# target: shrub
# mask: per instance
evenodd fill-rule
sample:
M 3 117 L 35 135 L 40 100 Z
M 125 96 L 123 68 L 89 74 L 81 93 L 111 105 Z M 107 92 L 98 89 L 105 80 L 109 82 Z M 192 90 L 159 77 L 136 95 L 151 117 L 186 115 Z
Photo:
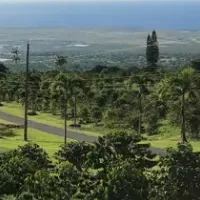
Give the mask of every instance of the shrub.
M 86 162 L 87 158 L 87 153 L 91 151 L 92 147 L 91 145 L 85 142 L 70 142 L 69 144 L 68 142 L 66 146 L 62 146 L 60 150 L 56 153 L 56 158 L 60 161 L 67 161 L 71 163 L 75 166 L 77 167 L 77 169 L 81 170 L 84 163 Z

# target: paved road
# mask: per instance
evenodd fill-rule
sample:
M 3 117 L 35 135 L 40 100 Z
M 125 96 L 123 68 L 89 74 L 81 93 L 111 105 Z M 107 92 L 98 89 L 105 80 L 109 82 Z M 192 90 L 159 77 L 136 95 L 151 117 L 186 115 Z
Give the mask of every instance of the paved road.
M 31 128 L 37 129 L 37 130 L 53 134 L 55 135 L 64 136 L 64 129 L 40 123 L 28 120 L 28 127 Z M 74 131 L 67 131 L 67 136 L 71 139 L 82 141 L 91 142 L 95 141 L 97 138 L 93 136 L 89 136 L 84 134 L 78 133 Z M 24 119 L 19 117 L 14 116 L 3 112 L 0 112 L 0 118 L 5 120 L 11 122 L 21 125 L 24 125 Z
M 28 120 L 28 127 L 36 129 L 40 131 L 41 131 L 53 134 L 55 135 L 64 136 L 64 129 L 40 123 Z M 97 138 L 97 137 L 85 135 L 85 134 L 78 133 L 70 130 L 70 131 L 67 132 L 69 138 L 72 139 L 80 141 L 92 142 L 96 140 Z M 5 120 L 11 122 L 21 125 L 25 124 L 24 123 L 24 119 L 19 117 L 14 116 L 0 111 L 0 118 Z M 152 153 L 154 153 L 160 155 L 164 155 L 166 154 L 165 150 L 158 148 L 151 148 Z

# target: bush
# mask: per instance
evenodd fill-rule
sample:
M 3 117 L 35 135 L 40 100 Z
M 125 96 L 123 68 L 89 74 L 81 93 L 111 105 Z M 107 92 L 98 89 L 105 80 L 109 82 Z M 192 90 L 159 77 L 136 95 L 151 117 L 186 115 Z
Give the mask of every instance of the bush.
M 14 156 L 12 157 L 4 163 L 0 165 L 0 196 L 7 194 L 5 195 L 17 194 L 19 193 L 22 186 L 27 176 L 28 177 L 30 175 L 35 173 L 37 169 L 35 166 L 35 164 L 28 159 L 20 156 Z
M 200 181 L 199 183 L 200 177 L 200 155 L 193 153 L 191 145 L 186 145 L 178 144 L 178 150 L 172 149 L 168 149 L 168 156 L 161 158 L 159 165 L 160 169 L 152 178 L 152 185 L 155 185 L 152 188 L 151 195 L 150 199 L 155 200 L 174 200 L 178 199 L 183 200 L 198 200 L 200 196 Z
M 25 182 L 24 187 L 24 191 L 28 191 L 30 193 L 29 196 L 30 198 L 33 197 L 36 199 L 49 200 L 62 200 L 60 199 L 70 200 L 70 198 L 69 193 L 68 195 L 69 190 L 65 190 L 65 188 L 63 188 L 62 181 L 60 180 L 58 175 L 49 171 L 43 171 L 45 170 L 41 171 L 37 171 L 34 175 L 28 177 Z
M 45 168 L 47 168 L 51 166 L 51 162 L 48 155 L 43 149 L 39 147 L 39 145 L 33 143 L 29 143 L 25 145 L 20 147 L 17 149 L 18 153 L 34 162 L 38 169 Z
M 91 151 L 92 147 L 91 145 L 85 142 L 70 142 L 69 144 L 68 142 L 66 146 L 62 146 L 60 150 L 56 153 L 56 158 L 60 161 L 67 161 L 71 163 L 75 166 L 77 167 L 77 169 L 81 170 L 84 163 L 86 162 L 87 158 L 87 153 Z
M 134 200 L 132 199 L 141 200 L 147 200 L 149 188 L 148 181 L 144 174 L 144 173 L 143 169 L 137 168 L 134 161 L 130 161 L 126 160 L 127 161 L 123 161 L 109 170 L 109 172 L 107 176 L 107 181 L 103 184 L 105 185 L 105 189 L 103 190 L 104 196 L 103 194 L 105 200 L 115 199 L 116 200 Z
M 154 157 L 149 150 L 150 145 L 146 144 L 140 144 L 138 143 L 142 140 L 141 136 L 128 133 L 124 131 L 114 131 L 102 137 L 99 137 L 97 141 L 95 142 L 94 143 L 94 147 L 92 151 L 88 154 L 88 160 L 87 164 L 91 167 L 97 169 L 101 168 L 106 169 L 107 167 L 108 166 L 113 164 L 113 162 L 115 163 L 117 159 L 121 159 L 134 158 L 138 157 L 142 159 L 138 162 L 142 165 L 151 164 L 150 160 Z M 145 162 L 146 158 L 148 158 L 150 163 L 149 164 L 146 160 Z M 152 163 L 151 166 L 155 164 L 156 163 Z

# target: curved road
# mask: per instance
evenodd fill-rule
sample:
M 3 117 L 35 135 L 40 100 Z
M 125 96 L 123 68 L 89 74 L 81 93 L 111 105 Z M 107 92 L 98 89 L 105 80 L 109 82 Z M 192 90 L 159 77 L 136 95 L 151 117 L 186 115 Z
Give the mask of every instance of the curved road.
M 41 131 L 53 134 L 55 135 L 64 136 L 64 129 L 40 123 L 28 120 L 28 127 Z M 67 133 L 67 137 L 70 137 L 68 138 L 80 141 L 92 142 L 96 140 L 97 138 L 98 137 L 90 136 L 89 136 L 85 134 L 78 133 L 74 131 L 68 130 Z M 12 122 L 20 125 L 24 125 L 24 119 L 19 117 L 14 116 L 0 111 L 0 118 L 10 122 Z M 166 151 L 162 149 L 158 148 L 153 148 L 152 146 L 150 150 L 153 152 L 151 153 L 153 153 L 161 155 L 165 155 L 166 153 Z

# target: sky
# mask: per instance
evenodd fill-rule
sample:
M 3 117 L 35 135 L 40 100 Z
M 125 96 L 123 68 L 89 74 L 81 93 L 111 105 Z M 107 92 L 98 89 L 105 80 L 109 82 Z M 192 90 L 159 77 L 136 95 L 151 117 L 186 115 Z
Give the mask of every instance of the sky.
M 139 2 L 144 1 L 149 2 L 154 1 L 165 2 L 170 0 L 4 0 L 0 0 L 1 3 L 12 3 L 27 2 L 25 3 L 30 2 L 117 2 L 115 1 L 122 2 L 126 1 L 133 2 Z M 192 1 L 193 0 L 176 0 L 175 1 L 181 1 L 183 2 L 186 1 Z M 200 2 L 200 0 L 194 0 L 193 1 Z M 170 1 L 174 1 L 174 0 L 172 0 Z

